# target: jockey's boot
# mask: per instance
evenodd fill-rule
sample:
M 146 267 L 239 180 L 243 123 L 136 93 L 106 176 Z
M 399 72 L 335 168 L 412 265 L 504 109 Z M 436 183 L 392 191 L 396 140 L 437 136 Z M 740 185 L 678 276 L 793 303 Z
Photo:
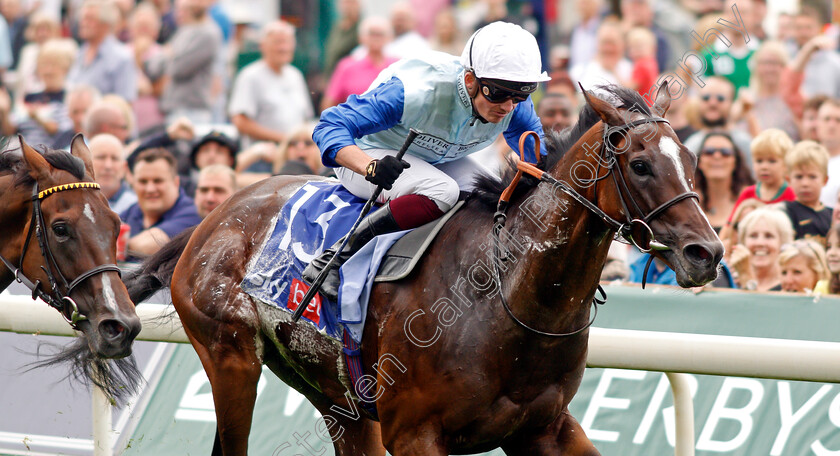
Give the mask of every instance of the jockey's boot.
M 350 237 L 344 249 L 337 258 L 320 288 L 320 293 L 325 297 L 333 302 L 337 301 L 340 278 L 339 269 L 341 265 L 368 242 L 376 236 L 401 230 L 391 212 L 389 204 L 386 204 L 363 219 L 356 230 Z M 313 260 L 302 273 L 302 278 L 309 284 L 313 284 L 319 274 L 340 247 L 345 238 L 341 238 L 331 247 Z

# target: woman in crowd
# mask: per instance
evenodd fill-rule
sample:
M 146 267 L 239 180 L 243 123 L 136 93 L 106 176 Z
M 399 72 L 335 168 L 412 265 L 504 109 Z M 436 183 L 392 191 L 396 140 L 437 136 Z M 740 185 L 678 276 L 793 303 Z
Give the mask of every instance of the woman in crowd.
M 696 176 L 697 188 L 702 198 L 704 210 L 713 228 L 719 232 L 726 222 L 734 207 L 738 197 L 743 188 L 754 183 L 749 169 L 745 163 L 742 153 L 734 144 L 729 135 L 723 132 L 711 132 L 704 138 L 700 151 Z
M 830 275 L 829 284 L 829 293 L 834 294 L 840 294 L 840 224 L 834 223 L 829 232 L 826 241 L 826 264 Z
M 815 241 L 802 239 L 784 246 L 779 257 L 779 264 L 781 271 L 781 281 L 782 289 L 789 292 L 822 293 L 828 293 L 828 281 L 829 273 L 826 264 L 826 256 L 823 247 Z
M 273 166 L 273 173 L 276 175 L 287 175 L 318 174 L 323 167 L 321 163 L 320 151 L 312 139 L 315 123 L 306 123 L 297 128 L 289 135 L 288 140 L 281 145 Z
M 783 245 L 793 241 L 793 228 L 788 218 L 782 211 L 767 207 L 763 207 L 751 211 L 740 223 L 738 229 L 740 244 L 746 249 L 747 257 L 739 271 L 738 281 L 742 288 L 759 291 L 781 291 L 781 270 L 778 259 Z

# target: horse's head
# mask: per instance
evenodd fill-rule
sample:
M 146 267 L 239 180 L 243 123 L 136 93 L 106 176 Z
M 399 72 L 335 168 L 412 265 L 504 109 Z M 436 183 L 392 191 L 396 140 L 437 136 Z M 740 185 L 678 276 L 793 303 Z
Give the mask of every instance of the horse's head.
M 666 84 L 662 84 L 657 93 L 654 105 L 650 110 L 643 104 L 629 109 L 620 109 L 590 93 L 584 92 L 588 105 L 602 118 L 602 137 L 606 147 L 599 156 L 604 167 L 612 167 L 611 176 L 600 183 L 598 198 L 602 208 L 615 219 L 628 224 L 626 232 L 637 245 L 659 257 L 675 271 L 678 283 L 684 287 L 697 286 L 707 283 L 716 277 L 718 265 L 723 255 L 723 246 L 698 203 L 694 189 L 694 180 L 697 158 L 679 140 L 667 121 L 662 118 L 670 106 L 671 97 Z
M 76 135 L 71 146 L 71 154 L 85 164 L 83 171 L 79 165 L 66 168 L 79 168 L 74 172 L 52 166 L 48 160 L 21 139 L 21 148 L 24 160 L 40 194 L 32 198 L 32 214 L 26 227 L 29 247 L 23 252 L 22 271 L 33 282 L 40 281 L 40 287 L 69 322 L 86 336 L 89 349 L 96 356 L 102 358 L 120 358 L 131 354 L 131 344 L 140 330 L 140 321 L 116 268 L 116 241 L 120 226 L 120 219 L 110 208 L 105 197 L 99 190 L 86 186 L 83 182 L 93 182 L 94 176 L 91 154 L 81 135 Z M 74 161 L 68 156 L 65 161 Z

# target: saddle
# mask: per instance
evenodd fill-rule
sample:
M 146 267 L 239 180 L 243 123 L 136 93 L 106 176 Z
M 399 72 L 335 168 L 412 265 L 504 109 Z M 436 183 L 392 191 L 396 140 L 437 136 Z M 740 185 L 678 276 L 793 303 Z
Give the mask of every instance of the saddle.
M 463 206 L 465 201 L 461 200 L 440 218 L 415 229 L 398 240 L 388 251 L 381 263 L 373 282 L 389 282 L 401 280 L 410 274 L 438 233 L 449 219 Z

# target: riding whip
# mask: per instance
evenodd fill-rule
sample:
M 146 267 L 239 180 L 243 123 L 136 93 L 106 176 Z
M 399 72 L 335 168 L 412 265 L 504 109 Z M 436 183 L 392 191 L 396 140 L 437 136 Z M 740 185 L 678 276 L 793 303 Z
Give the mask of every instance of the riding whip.
M 300 318 L 314 296 L 319 290 L 340 253 L 344 250 L 348 241 L 366 215 L 367 215 L 374 203 L 383 190 L 383 186 L 379 185 L 368 200 L 362 210 L 357 219 L 348 233 L 345 237 L 341 245 L 327 264 L 321 271 L 299 304 L 292 316 L 292 321 L 296 323 Z M 412 143 L 420 132 L 412 128 L 411 129 L 403 145 L 396 155 L 396 160 L 401 160 Z

